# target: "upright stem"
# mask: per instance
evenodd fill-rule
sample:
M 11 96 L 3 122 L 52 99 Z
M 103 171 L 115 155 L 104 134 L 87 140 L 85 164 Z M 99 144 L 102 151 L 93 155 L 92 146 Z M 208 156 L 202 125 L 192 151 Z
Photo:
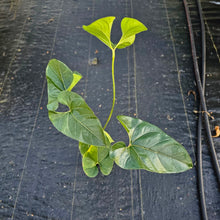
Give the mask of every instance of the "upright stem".
M 115 53 L 115 49 L 112 49 L 112 77 L 113 93 L 113 98 L 111 111 L 105 124 L 104 129 L 104 131 L 107 126 L 110 120 L 113 113 L 114 108 L 115 104 L 115 82 L 114 73 L 114 69 Z

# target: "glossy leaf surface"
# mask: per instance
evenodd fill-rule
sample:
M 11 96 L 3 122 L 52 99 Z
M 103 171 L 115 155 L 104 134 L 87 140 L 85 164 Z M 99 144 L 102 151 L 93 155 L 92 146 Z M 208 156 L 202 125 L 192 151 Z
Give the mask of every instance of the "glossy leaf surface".
M 69 111 L 63 112 L 49 111 L 49 117 L 51 121 L 56 128 L 58 130 L 67 136 L 79 141 L 87 144 L 91 144 L 99 146 L 106 146 L 106 138 L 104 134 L 103 129 L 99 120 L 81 96 L 73 92 L 63 91 L 58 96 L 58 102 L 69 107 Z
M 65 64 L 58 60 L 54 59 L 53 59 L 49 61 L 49 62 L 46 69 L 46 74 L 48 89 L 48 104 L 47 106 L 48 110 L 52 110 L 53 111 L 57 109 L 58 107 L 58 96 L 61 92 L 66 90 L 71 91 L 72 89 L 78 82 L 82 77 L 81 74 L 75 71 L 70 70 Z
M 190 157 L 185 149 L 182 145 L 166 134 L 160 129 L 156 126 L 142 120 L 126 116 L 117 116 L 118 119 L 124 127 L 128 133 L 129 139 L 129 146 L 127 147 L 124 142 L 119 142 L 113 145 L 110 155 L 115 160 L 116 164 L 122 168 L 127 169 L 144 169 L 152 172 L 161 173 L 176 173 L 185 171 L 192 168 L 192 162 Z
M 147 30 L 146 26 L 142 23 L 136 19 L 127 17 L 125 17 L 124 19 L 123 17 L 121 24 L 122 36 L 119 42 L 115 48 L 122 49 L 131 45 L 134 43 L 136 34 Z
M 86 145 L 82 143 L 79 144 L 80 152 L 84 154 L 83 155 L 82 161 L 83 169 L 86 175 L 90 177 L 94 177 L 98 175 L 99 169 L 104 175 L 108 175 L 110 174 L 113 167 L 114 162 L 109 156 L 109 148 L 107 147 L 103 147 L 90 145 Z
M 111 30 L 113 22 L 115 19 L 115 17 L 111 16 L 107 17 L 105 17 L 97 20 L 92 23 L 89 25 L 88 26 L 84 25 L 83 24 L 83 29 L 89 33 L 95 36 L 110 48 L 112 48 L 111 37 Z

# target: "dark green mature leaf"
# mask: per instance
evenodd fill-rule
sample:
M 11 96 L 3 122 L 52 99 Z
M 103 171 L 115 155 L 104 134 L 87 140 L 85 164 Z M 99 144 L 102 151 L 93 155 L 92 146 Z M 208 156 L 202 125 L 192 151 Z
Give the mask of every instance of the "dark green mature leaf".
M 122 36 L 119 42 L 115 48 L 122 49 L 131 45 L 134 43 L 136 34 L 147 30 L 146 26 L 136 19 L 127 17 L 126 17 L 124 18 L 123 19 L 121 23 L 122 35 Z
M 46 73 L 48 88 L 48 104 L 47 106 L 48 110 L 55 111 L 58 107 L 58 102 L 57 98 L 60 93 L 61 92 L 66 90 L 71 91 L 72 89 L 78 82 L 82 77 L 81 74 L 75 71 L 70 70 L 65 64 L 58 60 L 54 59 L 53 59 L 49 61 L 49 62 L 46 69 Z
M 112 49 L 111 36 L 111 30 L 113 22 L 115 19 L 115 17 L 111 16 L 107 17 L 105 17 L 97 20 L 92 23 L 89 25 L 88 26 L 84 25 L 83 24 L 83 29 L 89 33 L 95 36 L 110 48 Z
M 107 147 L 103 147 L 90 145 L 86 145 L 82 143 L 79 144 L 80 151 L 83 157 L 82 160 L 83 169 L 86 175 L 90 177 L 94 177 L 99 173 L 98 166 L 100 170 L 104 175 L 108 175 L 110 174 L 113 167 L 114 162 L 109 156 L 109 148 Z
M 46 70 L 46 74 L 48 85 L 48 103 L 47 107 L 49 111 L 49 117 L 54 126 L 61 132 L 69 137 L 74 139 L 85 143 L 103 146 L 106 144 L 105 136 L 100 122 L 93 112 L 86 103 L 82 97 L 75 93 L 70 92 L 82 77 L 79 73 L 75 71 L 71 71 L 65 64 L 58 60 L 52 59 L 49 63 Z M 65 112 L 56 112 L 59 105 L 60 103 L 69 107 L 69 111 Z
M 118 166 L 125 169 L 144 169 L 152 172 L 161 173 L 176 173 L 185 171 L 192 168 L 192 162 L 190 157 L 185 149 L 182 145 L 166 134 L 160 129 L 156 126 L 142 120 L 126 116 L 117 116 L 118 119 L 124 127 L 128 133 L 130 142 L 128 148 L 123 142 L 119 142 L 112 146 L 112 149 L 110 155 L 115 161 Z
M 56 128 L 58 130 L 67 136 L 79 141 L 87 144 L 91 144 L 99 146 L 106 146 L 106 138 L 103 129 L 99 120 L 90 108 L 82 97 L 76 93 L 67 91 L 62 91 L 58 96 L 58 102 L 69 107 L 69 111 L 63 112 L 49 111 L 49 117 L 51 121 Z

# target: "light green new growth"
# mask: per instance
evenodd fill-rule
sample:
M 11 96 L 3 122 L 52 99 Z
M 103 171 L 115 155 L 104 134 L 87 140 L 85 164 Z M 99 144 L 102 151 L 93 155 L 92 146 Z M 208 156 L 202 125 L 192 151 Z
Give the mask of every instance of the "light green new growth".
M 190 157 L 184 147 L 157 127 L 149 123 L 136 118 L 121 115 L 117 117 L 119 121 L 128 133 L 129 141 L 128 147 L 124 142 L 118 142 L 110 146 L 114 141 L 111 137 L 105 130 L 113 114 L 115 103 L 115 78 L 114 71 L 115 53 L 116 49 L 123 49 L 133 44 L 135 40 L 136 34 L 148 30 L 142 23 L 135 19 L 126 17 L 121 22 L 121 26 L 122 34 L 121 38 L 117 44 L 111 43 L 111 31 L 113 22 L 116 17 L 106 17 L 97 20 L 89 25 L 82 28 L 95 36 L 112 50 L 112 77 L 113 97 L 111 111 L 103 128 L 101 123 L 92 110 L 81 96 L 72 90 L 82 77 L 80 73 L 72 70 L 59 60 L 53 59 L 49 61 L 46 71 L 48 90 L 48 105 L 47 105 L 49 117 L 55 128 L 67 136 L 75 140 L 79 141 L 79 149 L 82 156 L 82 164 L 85 174 L 90 177 L 95 177 L 100 171 L 104 175 L 109 175 L 112 170 L 114 162 L 120 167 L 124 169 L 142 169 L 153 172 L 160 173 L 177 173 L 186 171 L 192 167 L 192 162 Z M 69 110 L 62 112 L 58 111 L 60 104 L 67 106 Z
M 111 16 L 112 17 L 105 17 L 97 20 L 87 26 L 83 25 L 83 29 L 96 37 L 111 49 L 112 53 L 112 78 L 113 92 L 113 96 L 112 107 L 108 118 L 103 128 L 105 130 L 112 116 L 115 104 L 115 95 L 116 97 L 115 86 L 114 66 L 115 58 L 115 51 L 117 48 L 120 49 L 126 48 L 134 43 L 136 34 L 147 30 L 147 29 L 144 24 L 143 24 L 139 21 L 133 18 L 130 18 L 126 17 L 122 19 L 121 24 L 122 35 L 121 38 L 117 44 L 113 44 L 111 41 L 111 31 L 113 22 L 116 18 Z

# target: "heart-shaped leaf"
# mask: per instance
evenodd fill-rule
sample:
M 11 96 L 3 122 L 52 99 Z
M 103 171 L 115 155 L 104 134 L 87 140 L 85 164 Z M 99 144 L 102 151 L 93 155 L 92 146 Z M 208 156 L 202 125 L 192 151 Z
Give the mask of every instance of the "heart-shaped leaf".
M 109 156 L 109 148 L 107 147 L 103 147 L 91 145 L 90 146 L 82 143 L 80 143 L 79 146 L 81 154 L 83 154 L 82 163 L 85 174 L 90 177 L 94 177 L 98 175 L 99 169 L 104 175 L 108 175 L 110 174 L 113 167 L 114 162 Z
M 92 145 L 102 146 L 106 146 L 106 138 L 103 129 L 99 120 L 90 108 L 82 97 L 76 93 L 67 91 L 62 91 L 58 96 L 58 102 L 69 107 L 69 111 L 63 112 L 49 111 L 49 117 L 51 121 L 56 128 L 58 130 L 67 136 L 84 143 Z
M 65 64 L 58 60 L 54 59 L 53 59 L 49 61 L 49 62 L 46 69 L 46 75 L 48 87 L 48 104 L 47 106 L 48 110 L 55 111 L 58 107 L 58 101 L 57 99 L 60 92 L 67 90 L 67 91 L 71 91 L 72 89 L 78 82 L 82 77 L 83 76 L 79 73 L 75 71 L 70 70 Z
M 176 173 L 183 172 L 187 170 L 192 168 L 192 162 L 190 156 L 182 145 L 166 134 L 160 129 L 156 126 L 142 120 L 126 116 L 118 116 L 117 118 L 124 127 L 128 133 L 129 137 L 129 146 L 127 147 L 124 142 L 119 142 L 113 145 L 110 155 L 115 161 L 118 166 L 125 169 L 144 169 L 152 172 L 161 173 Z
M 122 49 L 131 45 L 134 43 L 136 34 L 147 30 L 146 26 L 142 23 L 136 19 L 127 17 L 126 17 L 122 19 L 121 26 L 122 32 L 122 36 L 119 42 L 116 46 L 116 48 L 121 49 Z
M 112 43 L 110 37 L 111 39 L 111 31 L 113 22 L 115 19 L 115 17 L 111 16 L 107 17 L 105 17 L 97 20 L 92 23 L 89 25 L 88 26 L 84 25 L 83 24 L 83 29 L 89 33 L 95 36 L 110 48 L 112 49 Z
M 86 175 L 90 177 L 94 177 L 98 174 L 99 170 L 99 168 L 103 175 L 109 175 L 111 172 L 113 167 L 114 161 L 114 160 L 110 158 L 109 154 L 110 148 L 110 142 L 112 142 L 113 141 L 110 135 L 105 131 L 104 132 L 106 141 L 106 145 L 105 147 L 101 146 L 97 146 L 85 144 L 86 143 L 79 142 L 79 149 L 82 156 L 82 161 L 83 169 Z

